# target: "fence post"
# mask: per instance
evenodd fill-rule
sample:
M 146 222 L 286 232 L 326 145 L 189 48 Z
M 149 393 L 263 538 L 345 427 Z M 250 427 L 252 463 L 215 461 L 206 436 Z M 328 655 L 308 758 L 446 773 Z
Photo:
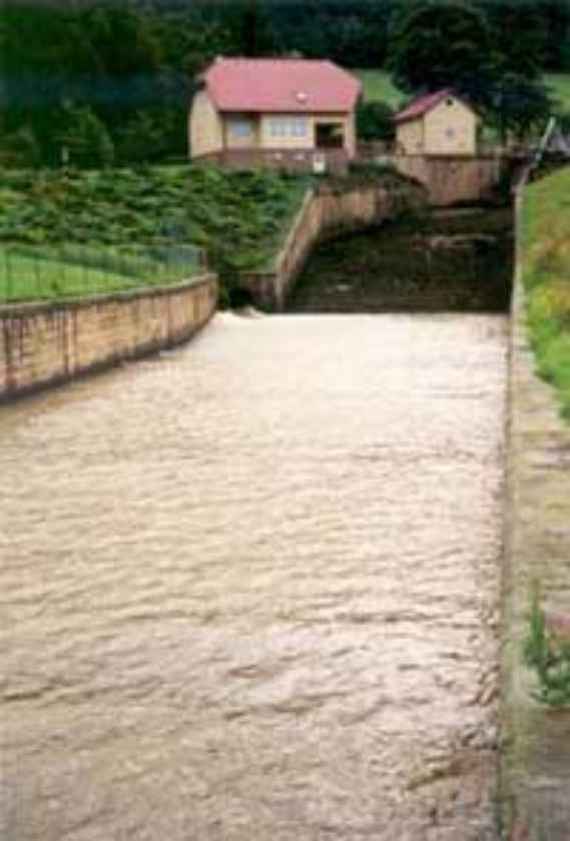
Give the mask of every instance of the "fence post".
M 41 297 L 41 271 L 39 263 L 38 253 L 33 251 L 33 261 L 34 271 L 36 290 L 36 297 Z
M 12 296 L 12 267 L 11 265 L 10 250 L 7 246 L 4 252 L 6 264 L 6 293 L 5 300 L 10 300 Z

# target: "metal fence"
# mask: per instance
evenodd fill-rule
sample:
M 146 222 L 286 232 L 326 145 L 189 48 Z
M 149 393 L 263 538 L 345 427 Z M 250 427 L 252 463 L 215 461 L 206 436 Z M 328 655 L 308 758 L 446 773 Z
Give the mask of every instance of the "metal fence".
M 24 301 L 45 300 L 101 294 L 143 287 L 174 284 L 195 276 L 206 269 L 206 256 L 203 249 L 193 246 L 178 244 L 145 245 L 135 244 L 121 246 L 63 243 L 38 246 L 23 244 L 0 244 L 0 304 Z

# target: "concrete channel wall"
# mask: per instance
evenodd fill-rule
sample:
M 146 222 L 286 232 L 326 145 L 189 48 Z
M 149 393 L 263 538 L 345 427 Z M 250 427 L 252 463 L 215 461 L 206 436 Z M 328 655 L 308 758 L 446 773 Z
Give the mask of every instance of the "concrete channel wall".
M 403 211 L 425 205 L 425 191 L 419 186 L 391 189 L 375 186 L 361 186 L 339 191 L 324 185 L 318 190 L 308 190 L 301 208 L 271 269 L 265 272 L 247 272 L 240 275 L 240 286 L 248 290 L 256 304 L 268 311 L 283 311 L 287 297 L 300 273 L 310 252 L 319 241 L 342 234 L 366 229 L 398 217 Z
M 395 155 L 387 158 L 399 173 L 415 179 L 426 187 L 430 205 L 437 207 L 446 207 L 461 203 L 477 203 L 491 198 L 499 183 L 511 165 L 507 158 L 496 155 L 477 156 Z
M 177 286 L 159 287 L 56 302 L 0 306 L 0 401 L 16 397 L 49 385 L 57 384 L 93 370 L 99 369 L 155 351 L 173 346 L 186 340 L 209 320 L 216 308 L 218 294 L 217 277 L 209 273 Z
M 528 632 L 531 597 L 535 584 L 539 585 L 548 623 L 554 625 L 570 615 L 570 426 L 561 419 L 554 389 L 537 377 L 526 326 L 526 310 L 522 283 L 521 212 L 524 190 L 519 189 L 517 201 L 517 255 L 512 306 L 508 396 L 508 407 L 504 585 L 503 596 L 503 670 L 502 693 L 503 729 L 501 798 L 505 836 L 510 841 L 568 841 L 570 837 L 570 710 L 545 707 L 534 699 L 535 677 L 523 663 L 523 642 Z

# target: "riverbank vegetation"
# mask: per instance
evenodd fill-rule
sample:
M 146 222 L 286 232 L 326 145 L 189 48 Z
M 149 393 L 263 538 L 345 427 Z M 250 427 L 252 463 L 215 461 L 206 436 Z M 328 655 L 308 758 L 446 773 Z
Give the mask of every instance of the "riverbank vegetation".
M 175 250 L 190 244 L 206 251 L 212 268 L 218 271 L 227 286 L 241 270 L 262 268 L 273 256 L 302 200 L 309 183 L 309 179 L 266 172 L 223 172 L 217 169 L 185 166 L 132 168 L 83 171 L 4 171 L 0 177 L 0 244 L 35 246 L 36 262 L 19 252 L 14 255 L 10 265 L 5 252 L 0 258 L 0 276 L 6 296 L 11 281 L 10 299 L 21 294 L 27 270 L 29 290 L 36 289 L 36 275 L 54 267 L 54 260 L 77 269 L 68 269 L 62 293 L 75 285 L 74 277 L 80 266 L 91 266 L 98 291 L 101 285 L 93 255 L 98 250 L 112 288 L 116 288 L 117 276 L 134 277 L 150 282 L 154 260 L 155 275 L 160 281 L 165 275 L 157 248 Z M 180 269 L 171 261 L 171 279 L 179 279 Z M 141 254 L 132 253 L 135 247 L 147 249 L 143 263 Z M 115 264 L 108 263 L 109 249 L 114 249 Z M 129 259 L 135 273 L 123 270 Z M 77 245 L 71 260 L 69 244 Z M 62 243 L 68 249 L 61 255 Z
M 391 168 L 370 164 L 354 166 L 346 175 L 325 177 L 295 176 L 269 171 L 227 171 L 212 167 L 186 165 L 92 170 L 4 170 L 0 175 L 0 301 L 105 291 L 105 277 L 109 278 L 109 292 L 122 287 L 179 281 L 196 273 L 202 264 L 200 253 L 220 278 L 223 303 L 241 272 L 269 269 L 309 188 L 329 190 L 336 193 L 371 184 L 398 190 L 418 187 Z
M 537 678 L 537 688 L 534 693 L 537 700 L 551 707 L 558 707 L 570 705 L 570 640 L 548 628 L 545 612 L 541 604 L 538 586 L 535 585 L 529 618 L 528 630 L 524 645 L 524 658 L 527 666 L 535 671 Z
M 529 186 L 525 192 L 522 217 L 522 245 L 523 281 L 527 295 L 528 321 L 532 345 L 536 356 L 538 374 L 557 388 L 560 397 L 563 417 L 570 419 L 570 167 L 551 174 Z

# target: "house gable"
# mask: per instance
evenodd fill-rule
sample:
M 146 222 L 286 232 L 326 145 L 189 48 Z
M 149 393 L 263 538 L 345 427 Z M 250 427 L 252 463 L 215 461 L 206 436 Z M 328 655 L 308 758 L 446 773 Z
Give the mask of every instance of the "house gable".
M 447 89 L 416 99 L 395 117 L 398 144 L 405 154 L 460 154 L 472 155 L 476 154 L 476 135 L 479 116 L 468 104 Z
M 474 110 L 458 98 L 450 95 L 440 101 L 424 115 L 424 150 L 426 154 L 467 154 L 474 155 L 476 151 L 476 130 L 479 119 Z

